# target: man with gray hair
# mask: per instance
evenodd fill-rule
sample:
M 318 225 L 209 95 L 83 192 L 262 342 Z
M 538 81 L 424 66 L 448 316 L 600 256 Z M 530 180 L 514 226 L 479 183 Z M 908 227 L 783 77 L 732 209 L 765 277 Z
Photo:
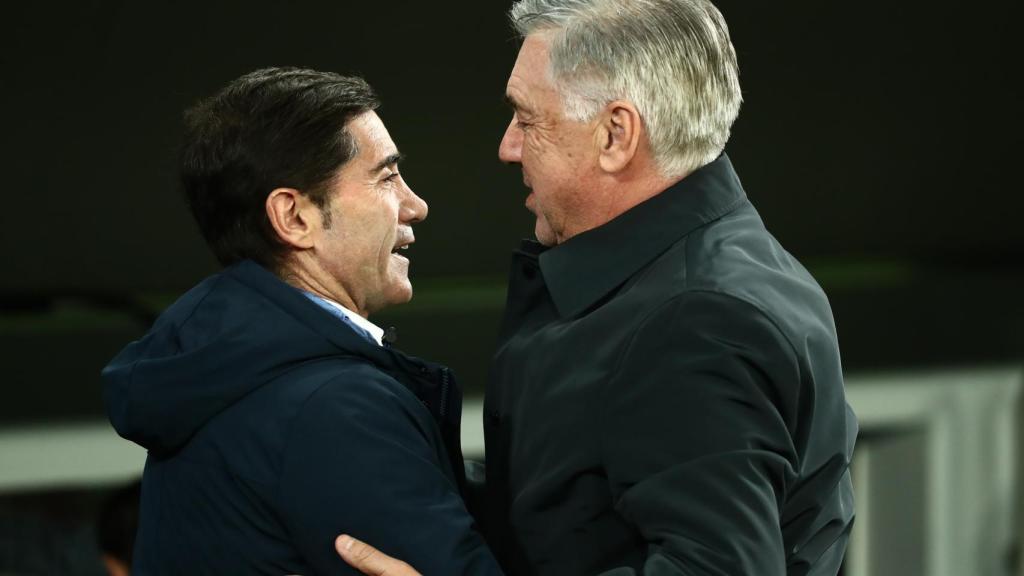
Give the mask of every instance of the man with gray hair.
M 741 103 L 736 56 L 724 18 L 708 0 L 520 0 L 510 14 L 524 41 L 506 89 L 514 114 L 499 148 L 500 159 L 522 168 L 538 242 L 526 241 L 514 255 L 506 310 L 485 399 L 486 483 L 483 520 L 486 538 L 506 571 L 512 574 L 836 575 L 840 568 L 853 519 L 853 497 L 848 468 L 857 431 L 856 419 L 846 403 L 837 339 L 829 303 L 815 280 L 766 230 L 723 151 Z M 391 561 L 363 545 L 342 539 L 343 556 L 364 566 Z

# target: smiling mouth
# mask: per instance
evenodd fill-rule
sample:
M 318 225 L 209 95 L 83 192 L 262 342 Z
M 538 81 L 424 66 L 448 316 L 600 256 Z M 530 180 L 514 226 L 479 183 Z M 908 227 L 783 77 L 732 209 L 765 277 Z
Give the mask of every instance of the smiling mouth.
M 411 240 L 406 242 L 398 244 L 394 247 L 391 253 L 397 255 L 401 255 L 400 253 L 409 250 L 410 245 L 415 241 Z

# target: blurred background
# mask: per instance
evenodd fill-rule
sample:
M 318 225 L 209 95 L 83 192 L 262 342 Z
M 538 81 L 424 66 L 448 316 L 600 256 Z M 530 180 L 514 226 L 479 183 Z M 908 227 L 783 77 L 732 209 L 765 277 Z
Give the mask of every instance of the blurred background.
M 4 261 L 0 283 L 0 348 L 4 381 L 0 412 L 0 574 L 104 574 L 97 543 L 97 514 L 118 508 L 118 491 L 140 474 L 145 453 L 112 433 L 101 409 L 99 371 L 122 346 L 143 334 L 162 308 L 216 268 L 176 189 L 175 155 L 183 109 L 242 73 L 270 65 L 292 65 L 363 75 L 385 102 L 380 114 L 408 161 L 401 167 L 406 180 L 432 207 L 411 252 L 415 300 L 372 319 L 398 329 L 400 349 L 452 365 L 468 394 L 466 445 L 480 451 L 478 405 L 504 299 L 504 281 L 511 250 L 533 231 L 519 172 L 496 161 L 497 146 L 511 115 L 501 98 L 518 46 L 504 16 L 511 1 L 358 3 L 335 0 L 252 0 L 245 2 L 82 0 L 5 6 L 0 144 L 6 194 L 0 229 Z M 716 1 L 730 26 L 739 55 L 746 102 L 727 151 L 770 230 L 819 279 L 833 305 L 852 402 L 864 425 L 854 470 L 859 515 L 846 574 L 1020 575 L 1019 392 L 1024 382 L 1024 202 L 1018 176 L 1022 139 L 1018 3 L 907 0 L 894 3 Z

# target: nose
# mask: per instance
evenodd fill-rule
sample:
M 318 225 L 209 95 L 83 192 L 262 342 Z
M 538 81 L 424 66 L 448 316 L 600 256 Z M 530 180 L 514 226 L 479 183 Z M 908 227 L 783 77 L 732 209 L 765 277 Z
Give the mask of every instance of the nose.
M 428 212 L 428 205 L 423 199 L 416 195 L 408 185 L 403 182 L 403 186 L 406 192 L 401 206 L 400 215 L 402 223 L 411 224 L 420 222 L 426 219 Z
M 523 131 L 517 126 L 517 119 L 514 115 L 504 134 L 499 146 L 499 159 L 505 163 L 521 163 L 521 157 L 523 138 Z

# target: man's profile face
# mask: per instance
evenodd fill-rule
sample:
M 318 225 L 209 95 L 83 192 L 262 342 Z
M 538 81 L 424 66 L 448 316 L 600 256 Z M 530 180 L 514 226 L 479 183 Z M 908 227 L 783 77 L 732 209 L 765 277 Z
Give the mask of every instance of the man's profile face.
M 331 184 L 328 194 L 331 219 L 329 228 L 322 229 L 315 250 L 324 267 L 345 289 L 359 311 L 369 313 L 393 304 L 407 302 L 412 296 L 412 287 L 408 277 L 409 261 L 401 249 L 415 240 L 411 225 L 424 219 L 428 212 L 427 204 L 412 192 L 398 171 L 399 152 L 377 114 L 370 111 L 354 118 L 346 126 L 358 148 L 358 154 L 342 167 Z
M 535 233 L 538 240 L 545 245 L 555 245 L 587 229 L 586 223 L 595 209 L 587 200 L 586 191 L 597 167 L 594 133 L 590 124 L 573 121 L 565 117 L 560 95 L 549 74 L 549 39 L 543 32 L 529 35 L 524 41 L 506 87 L 506 98 L 513 107 L 514 114 L 499 147 L 499 157 L 503 162 L 521 164 L 525 185 L 532 190 L 525 200 L 526 207 L 536 216 Z

